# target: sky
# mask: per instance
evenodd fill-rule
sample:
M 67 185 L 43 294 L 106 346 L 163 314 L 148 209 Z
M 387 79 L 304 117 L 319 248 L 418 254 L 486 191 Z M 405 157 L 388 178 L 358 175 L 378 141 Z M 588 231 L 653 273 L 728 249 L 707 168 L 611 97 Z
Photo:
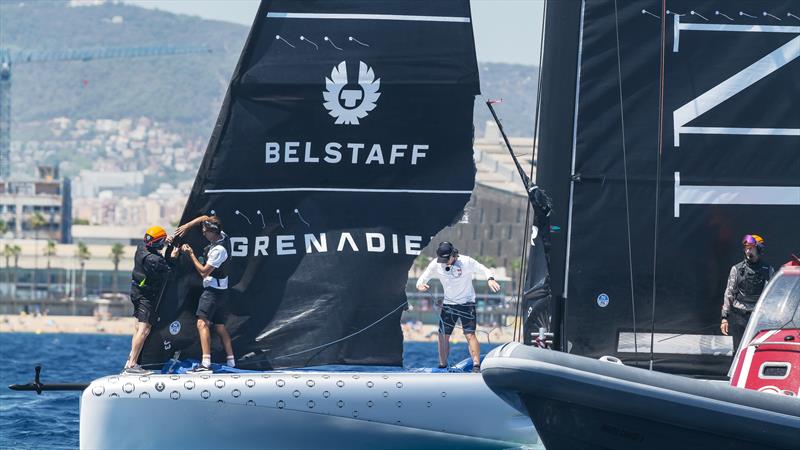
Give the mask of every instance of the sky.
M 470 0 L 472 11 L 477 56 L 479 61 L 537 65 L 539 56 L 543 0 Z M 149 8 L 154 8 L 175 13 L 193 15 L 208 19 L 221 20 L 250 26 L 259 5 L 259 0 L 125 0 L 123 2 Z

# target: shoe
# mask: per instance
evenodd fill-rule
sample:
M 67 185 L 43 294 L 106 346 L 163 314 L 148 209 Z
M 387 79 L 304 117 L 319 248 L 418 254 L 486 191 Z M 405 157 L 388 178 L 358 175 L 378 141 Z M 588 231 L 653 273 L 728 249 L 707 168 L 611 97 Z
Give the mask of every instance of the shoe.
M 189 370 L 189 372 L 194 373 L 202 373 L 213 372 L 211 368 L 210 367 L 200 364 Z
M 449 367 L 446 365 L 440 365 L 442 364 L 438 365 L 438 368 L 441 369 L 446 369 Z
M 123 375 L 149 375 L 153 373 L 153 372 L 142 368 L 140 365 L 135 365 L 135 366 L 124 368 L 122 372 L 120 373 Z
M 481 372 L 481 368 L 480 365 L 474 365 L 472 369 L 472 373 L 479 373 Z

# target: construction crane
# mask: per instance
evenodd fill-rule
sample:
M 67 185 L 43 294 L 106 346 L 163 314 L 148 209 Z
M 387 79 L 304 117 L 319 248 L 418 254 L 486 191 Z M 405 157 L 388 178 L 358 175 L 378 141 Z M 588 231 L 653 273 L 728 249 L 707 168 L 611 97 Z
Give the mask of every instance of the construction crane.
M 212 53 L 209 48 L 202 46 L 154 46 L 147 47 L 95 48 L 52 50 L 21 50 L 15 51 L 5 48 L 0 48 L 0 179 L 6 179 L 10 176 L 11 106 L 11 90 L 12 68 L 15 64 L 41 62 L 68 61 L 88 61 L 104 59 L 118 59 L 125 58 L 166 56 L 199 53 Z

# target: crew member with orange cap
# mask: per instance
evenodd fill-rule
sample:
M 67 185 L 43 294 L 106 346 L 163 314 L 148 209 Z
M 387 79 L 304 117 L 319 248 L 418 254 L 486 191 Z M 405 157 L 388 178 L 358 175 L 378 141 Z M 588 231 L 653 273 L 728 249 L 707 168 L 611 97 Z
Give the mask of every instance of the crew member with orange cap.
M 733 337 L 733 351 L 735 356 L 738 349 L 750 316 L 764 288 L 774 273 L 774 269 L 761 258 L 766 248 L 762 236 L 749 234 L 743 237 L 742 244 L 744 252 L 744 260 L 732 267 L 729 274 L 722 310 L 721 331 L 726 337 L 730 333 Z
M 132 273 L 131 298 L 134 308 L 134 316 L 137 320 L 135 332 L 132 338 L 131 351 L 122 374 L 144 374 L 148 372 L 140 366 L 137 362 L 145 341 L 151 329 L 151 318 L 155 313 L 154 309 L 157 304 L 164 284 L 167 280 L 167 275 L 171 268 L 169 263 L 161 253 L 165 246 L 171 244 L 173 236 L 168 236 L 165 230 L 157 225 L 147 229 L 143 240 L 137 247 L 134 258 L 134 267 Z M 171 258 L 177 257 L 178 249 L 174 247 Z

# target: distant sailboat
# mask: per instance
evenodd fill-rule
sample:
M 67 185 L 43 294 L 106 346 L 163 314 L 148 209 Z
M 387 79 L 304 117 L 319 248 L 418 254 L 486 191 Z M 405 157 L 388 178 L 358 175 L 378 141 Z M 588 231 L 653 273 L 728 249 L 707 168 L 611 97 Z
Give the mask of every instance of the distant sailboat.
M 420 251 L 439 230 L 460 218 L 474 186 L 472 111 L 479 84 L 468 1 L 341 1 L 263 1 L 233 76 L 212 137 L 181 222 L 205 213 L 220 216 L 232 244 L 230 317 L 226 324 L 232 335 L 238 367 L 260 372 L 197 374 L 173 373 L 142 376 L 112 376 L 94 380 L 81 399 L 80 448 L 506 448 L 539 443 L 531 421 L 491 392 L 478 374 L 347 371 L 275 371 L 270 369 L 328 365 L 402 366 L 401 314 L 406 305 L 407 272 Z M 161 301 L 156 324 L 140 359 L 144 366 L 155 367 L 172 358 L 200 357 L 194 313 L 201 286 L 193 269 L 179 266 Z M 196 229 L 185 240 L 198 250 L 205 244 Z

